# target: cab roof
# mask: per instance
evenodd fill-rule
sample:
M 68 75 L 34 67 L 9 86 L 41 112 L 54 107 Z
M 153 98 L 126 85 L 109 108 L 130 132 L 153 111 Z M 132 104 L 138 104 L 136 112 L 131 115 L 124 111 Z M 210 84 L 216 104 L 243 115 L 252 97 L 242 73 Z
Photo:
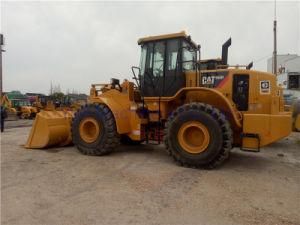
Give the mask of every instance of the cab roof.
M 184 31 L 180 31 L 182 32 L 166 34 L 153 36 L 149 36 L 138 39 L 138 44 L 140 45 L 144 43 L 156 41 L 170 39 L 178 38 L 182 38 L 186 40 L 191 44 L 194 46 L 192 47 L 198 48 L 198 45 L 196 43 L 192 41 L 190 36 L 185 33 L 187 32 Z

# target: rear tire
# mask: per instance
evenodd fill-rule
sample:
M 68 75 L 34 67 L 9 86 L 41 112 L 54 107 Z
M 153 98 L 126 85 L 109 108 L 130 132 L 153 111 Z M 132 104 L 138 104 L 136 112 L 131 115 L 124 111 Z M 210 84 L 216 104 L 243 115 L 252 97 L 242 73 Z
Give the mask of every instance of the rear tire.
M 190 103 L 179 107 L 173 112 L 166 123 L 164 141 L 168 153 L 181 165 L 189 167 L 201 168 L 215 168 L 224 162 L 229 156 L 229 152 L 232 147 L 232 133 L 229 122 L 228 122 L 223 114 L 217 109 L 208 104 L 200 103 Z M 199 131 L 195 131 L 186 138 L 186 142 L 182 140 L 181 129 L 187 125 L 185 124 L 193 124 L 189 127 L 199 127 Z M 200 136 L 193 137 L 196 132 L 201 134 Z M 206 135 L 206 139 L 201 137 Z M 203 129 L 203 135 L 200 133 Z M 198 140 L 202 139 L 204 143 Z M 199 145 L 195 145 L 194 143 L 199 143 Z
M 72 131 L 72 139 L 74 144 L 78 149 L 82 153 L 88 155 L 94 155 L 99 156 L 108 154 L 114 150 L 119 144 L 120 140 L 116 127 L 116 123 L 113 115 L 109 108 L 105 105 L 101 104 L 98 105 L 92 104 L 83 107 L 76 112 L 72 122 L 71 133 Z
M 300 128 L 299 124 L 296 123 L 300 123 L 297 121 L 299 120 L 298 117 L 300 117 L 300 100 L 296 100 L 294 104 L 293 105 L 293 130 L 299 132 L 300 132 Z

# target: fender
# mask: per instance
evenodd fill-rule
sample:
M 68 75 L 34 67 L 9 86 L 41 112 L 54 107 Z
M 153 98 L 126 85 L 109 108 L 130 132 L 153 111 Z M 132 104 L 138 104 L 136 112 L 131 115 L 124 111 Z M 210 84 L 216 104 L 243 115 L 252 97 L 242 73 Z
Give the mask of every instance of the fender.
M 105 92 L 98 96 L 92 97 L 89 98 L 89 102 L 94 103 L 101 103 L 106 105 L 111 111 L 114 116 L 116 122 L 117 130 L 119 134 L 123 134 L 131 132 L 130 115 L 130 108 L 131 102 L 127 93 L 123 93 L 117 90 L 113 89 L 110 90 Z
M 168 97 L 161 97 L 160 100 L 162 102 L 172 102 L 184 98 L 185 103 L 192 102 L 202 102 L 213 106 L 219 109 L 226 114 L 228 118 L 232 121 L 234 126 L 238 128 L 238 129 L 242 127 L 241 121 L 242 117 L 241 113 L 235 108 L 235 104 L 230 100 L 221 92 L 217 90 L 211 88 L 199 87 L 187 87 L 179 90 L 174 96 Z M 145 101 L 157 101 L 159 97 L 145 97 Z
M 191 102 L 202 102 L 208 104 L 209 104 L 221 110 L 225 115 L 225 116 L 233 122 L 232 124 L 238 128 L 242 127 L 241 119 L 242 121 L 242 114 L 235 108 L 235 104 L 232 102 L 227 98 L 220 92 L 214 89 L 205 88 L 201 88 L 197 90 L 185 90 L 186 101 Z

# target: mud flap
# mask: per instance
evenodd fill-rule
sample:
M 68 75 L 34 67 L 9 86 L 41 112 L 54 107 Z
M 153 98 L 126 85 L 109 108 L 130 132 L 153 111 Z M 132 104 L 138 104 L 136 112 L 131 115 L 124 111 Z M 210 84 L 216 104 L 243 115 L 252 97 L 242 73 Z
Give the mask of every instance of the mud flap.
M 74 113 L 70 111 L 42 111 L 37 114 L 32 127 L 26 145 L 25 143 L 25 148 L 34 149 L 38 149 L 47 148 L 53 146 L 64 146 L 68 145 L 72 143 L 71 134 L 71 124 Z

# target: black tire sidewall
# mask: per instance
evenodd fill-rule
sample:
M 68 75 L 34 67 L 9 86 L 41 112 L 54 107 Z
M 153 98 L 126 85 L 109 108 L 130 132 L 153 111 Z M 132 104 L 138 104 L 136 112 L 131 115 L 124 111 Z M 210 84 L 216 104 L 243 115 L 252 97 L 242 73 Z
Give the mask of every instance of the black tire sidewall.
M 210 161 L 218 155 L 222 148 L 223 138 L 222 131 L 217 121 L 209 114 L 203 111 L 195 110 L 191 110 L 189 111 L 185 111 L 176 116 L 170 125 L 169 130 L 170 133 L 168 142 L 171 147 L 183 160 L 193 164 L 204 164 Z M 191 121 L 197 121 L 203 124 L 207 129 L 209 133 L 210 137 L 210 142 L 206 150 L 200 153 L 196 154 L 189 153 L 182 148 L 179 143 L 177 138 L 178 132 L 180 128 L 184 123 Z
M 108 129 L 110 129 L 106 126 L 105 119 L 105 115 L 99 107 L 93 106 L 88 106 L 79 111 L 75 117 L 73 122 L 72 125 L 72 131 L 73 139 L 78 148 L 87 148 L 89 149 L 94 148 L 94 149 L 104 145 L 104 143 L 107 137 Z M 81 137 L 80 135 L 79 128 L 81 121 L 89 117 L 92 118 L 96 120 L 100 129 L 100 133 L 98 137 L 95 142 L 89 143 L 85 142 Z

